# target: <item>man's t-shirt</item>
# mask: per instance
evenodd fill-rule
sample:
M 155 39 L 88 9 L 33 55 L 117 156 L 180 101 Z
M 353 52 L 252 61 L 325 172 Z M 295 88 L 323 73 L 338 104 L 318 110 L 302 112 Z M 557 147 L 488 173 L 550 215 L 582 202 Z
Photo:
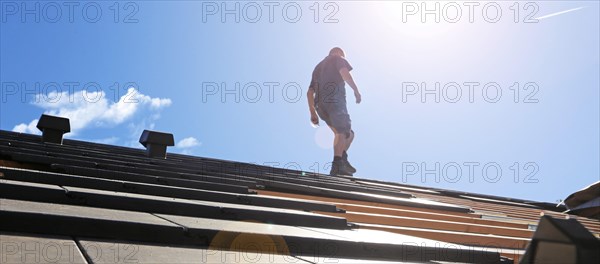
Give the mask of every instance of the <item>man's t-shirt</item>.
M 329 108 L 329 106 L 337 104 L 344 104 L 345 106 L 346 100 L 345 83 L 339 71 L 345 67 L 350 71 L 352 68 L 348 62 L 342 57 L 329 55 L 316 66 L 313 72 L 310 87 L 314 89 L 316 94 L 315 99 L 315 106 L 323 108 Z

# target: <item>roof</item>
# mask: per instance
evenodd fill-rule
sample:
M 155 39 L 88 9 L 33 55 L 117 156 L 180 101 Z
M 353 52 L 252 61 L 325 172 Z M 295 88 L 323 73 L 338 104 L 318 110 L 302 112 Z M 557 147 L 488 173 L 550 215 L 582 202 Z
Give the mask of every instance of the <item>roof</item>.
M 564 204 L 568 207 L 570 213 L 593 218 L 600 219 L 600 181 L 599 181 L 586 187 L 585 188 L 570 195 L 564 200 Z
M 260 263 L 350 263 L 501 263 L 518 262 L 532 236 L 541 215 L 576 219 L 598 238 L 600 233 L 599 220 L 562 213 L 567 209 L 548 203 L 416 186 L 363 178 L 338 177 L 215 159 L 168 153 L 167 159 L 148 157 L 145 150 L 64 139 L 63 144 L 42 143 L 41 136 L 0 131 L 0 239 L 2 243 L 2 260 L 8 262 L 50 262 L 99 263 L 103 262 L 178 263 L 188 262 L 215 263 L 247 262 Z

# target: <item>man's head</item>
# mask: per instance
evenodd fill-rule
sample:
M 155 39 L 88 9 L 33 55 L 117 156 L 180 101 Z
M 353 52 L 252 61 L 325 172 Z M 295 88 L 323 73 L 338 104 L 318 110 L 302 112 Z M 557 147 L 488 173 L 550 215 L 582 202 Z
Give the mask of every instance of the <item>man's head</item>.
M 337 47 L 335 47 L 330 50 L 329 55 L 344 57 L 345 57 L 345 53 L 344 52 L 341 48 Z

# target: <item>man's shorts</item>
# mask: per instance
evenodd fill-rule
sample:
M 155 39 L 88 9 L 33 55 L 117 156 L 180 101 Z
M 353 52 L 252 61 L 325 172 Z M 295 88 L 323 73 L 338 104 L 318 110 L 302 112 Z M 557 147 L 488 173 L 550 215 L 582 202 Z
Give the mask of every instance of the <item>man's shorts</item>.
M 351 128 L 351 121 L 345 104 L 332 104 L 331 103 L 327 104 L 317 105 L 316 109 L 319 116 L 327 125 L 334 128 L 337 133 L 349 135 Z

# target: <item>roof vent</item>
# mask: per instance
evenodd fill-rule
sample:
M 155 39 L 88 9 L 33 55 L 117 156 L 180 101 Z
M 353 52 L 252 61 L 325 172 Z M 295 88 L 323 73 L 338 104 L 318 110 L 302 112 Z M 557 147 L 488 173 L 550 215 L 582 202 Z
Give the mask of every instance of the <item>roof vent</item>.
M 598 249 L 600 246 L 600 241 L 593 235 L 580 223 L 574 219 L 557 219 L 547 216 L 543 216 L 540 221 L 537 229 L 534 234 L 526 252 L 520 262 L 521 264 L 540 263 L 600 263 L 600 253 Z
M 140 143 L 147 149 L 147 153 L 149 157 L 161 158 L 166 159 L 166 150 L 167 146 L 174 146 L 174 139 L 173 134 L 154 131 L 144 130 L 139 140 Z
M 70 132 L 70 122 L 68 118 L 53 116 L 42 114 L 37 124 L 37 128 L 42 132 L 42 142 L 49 143 L 62 144 L 63 140 L 63 135 Z

